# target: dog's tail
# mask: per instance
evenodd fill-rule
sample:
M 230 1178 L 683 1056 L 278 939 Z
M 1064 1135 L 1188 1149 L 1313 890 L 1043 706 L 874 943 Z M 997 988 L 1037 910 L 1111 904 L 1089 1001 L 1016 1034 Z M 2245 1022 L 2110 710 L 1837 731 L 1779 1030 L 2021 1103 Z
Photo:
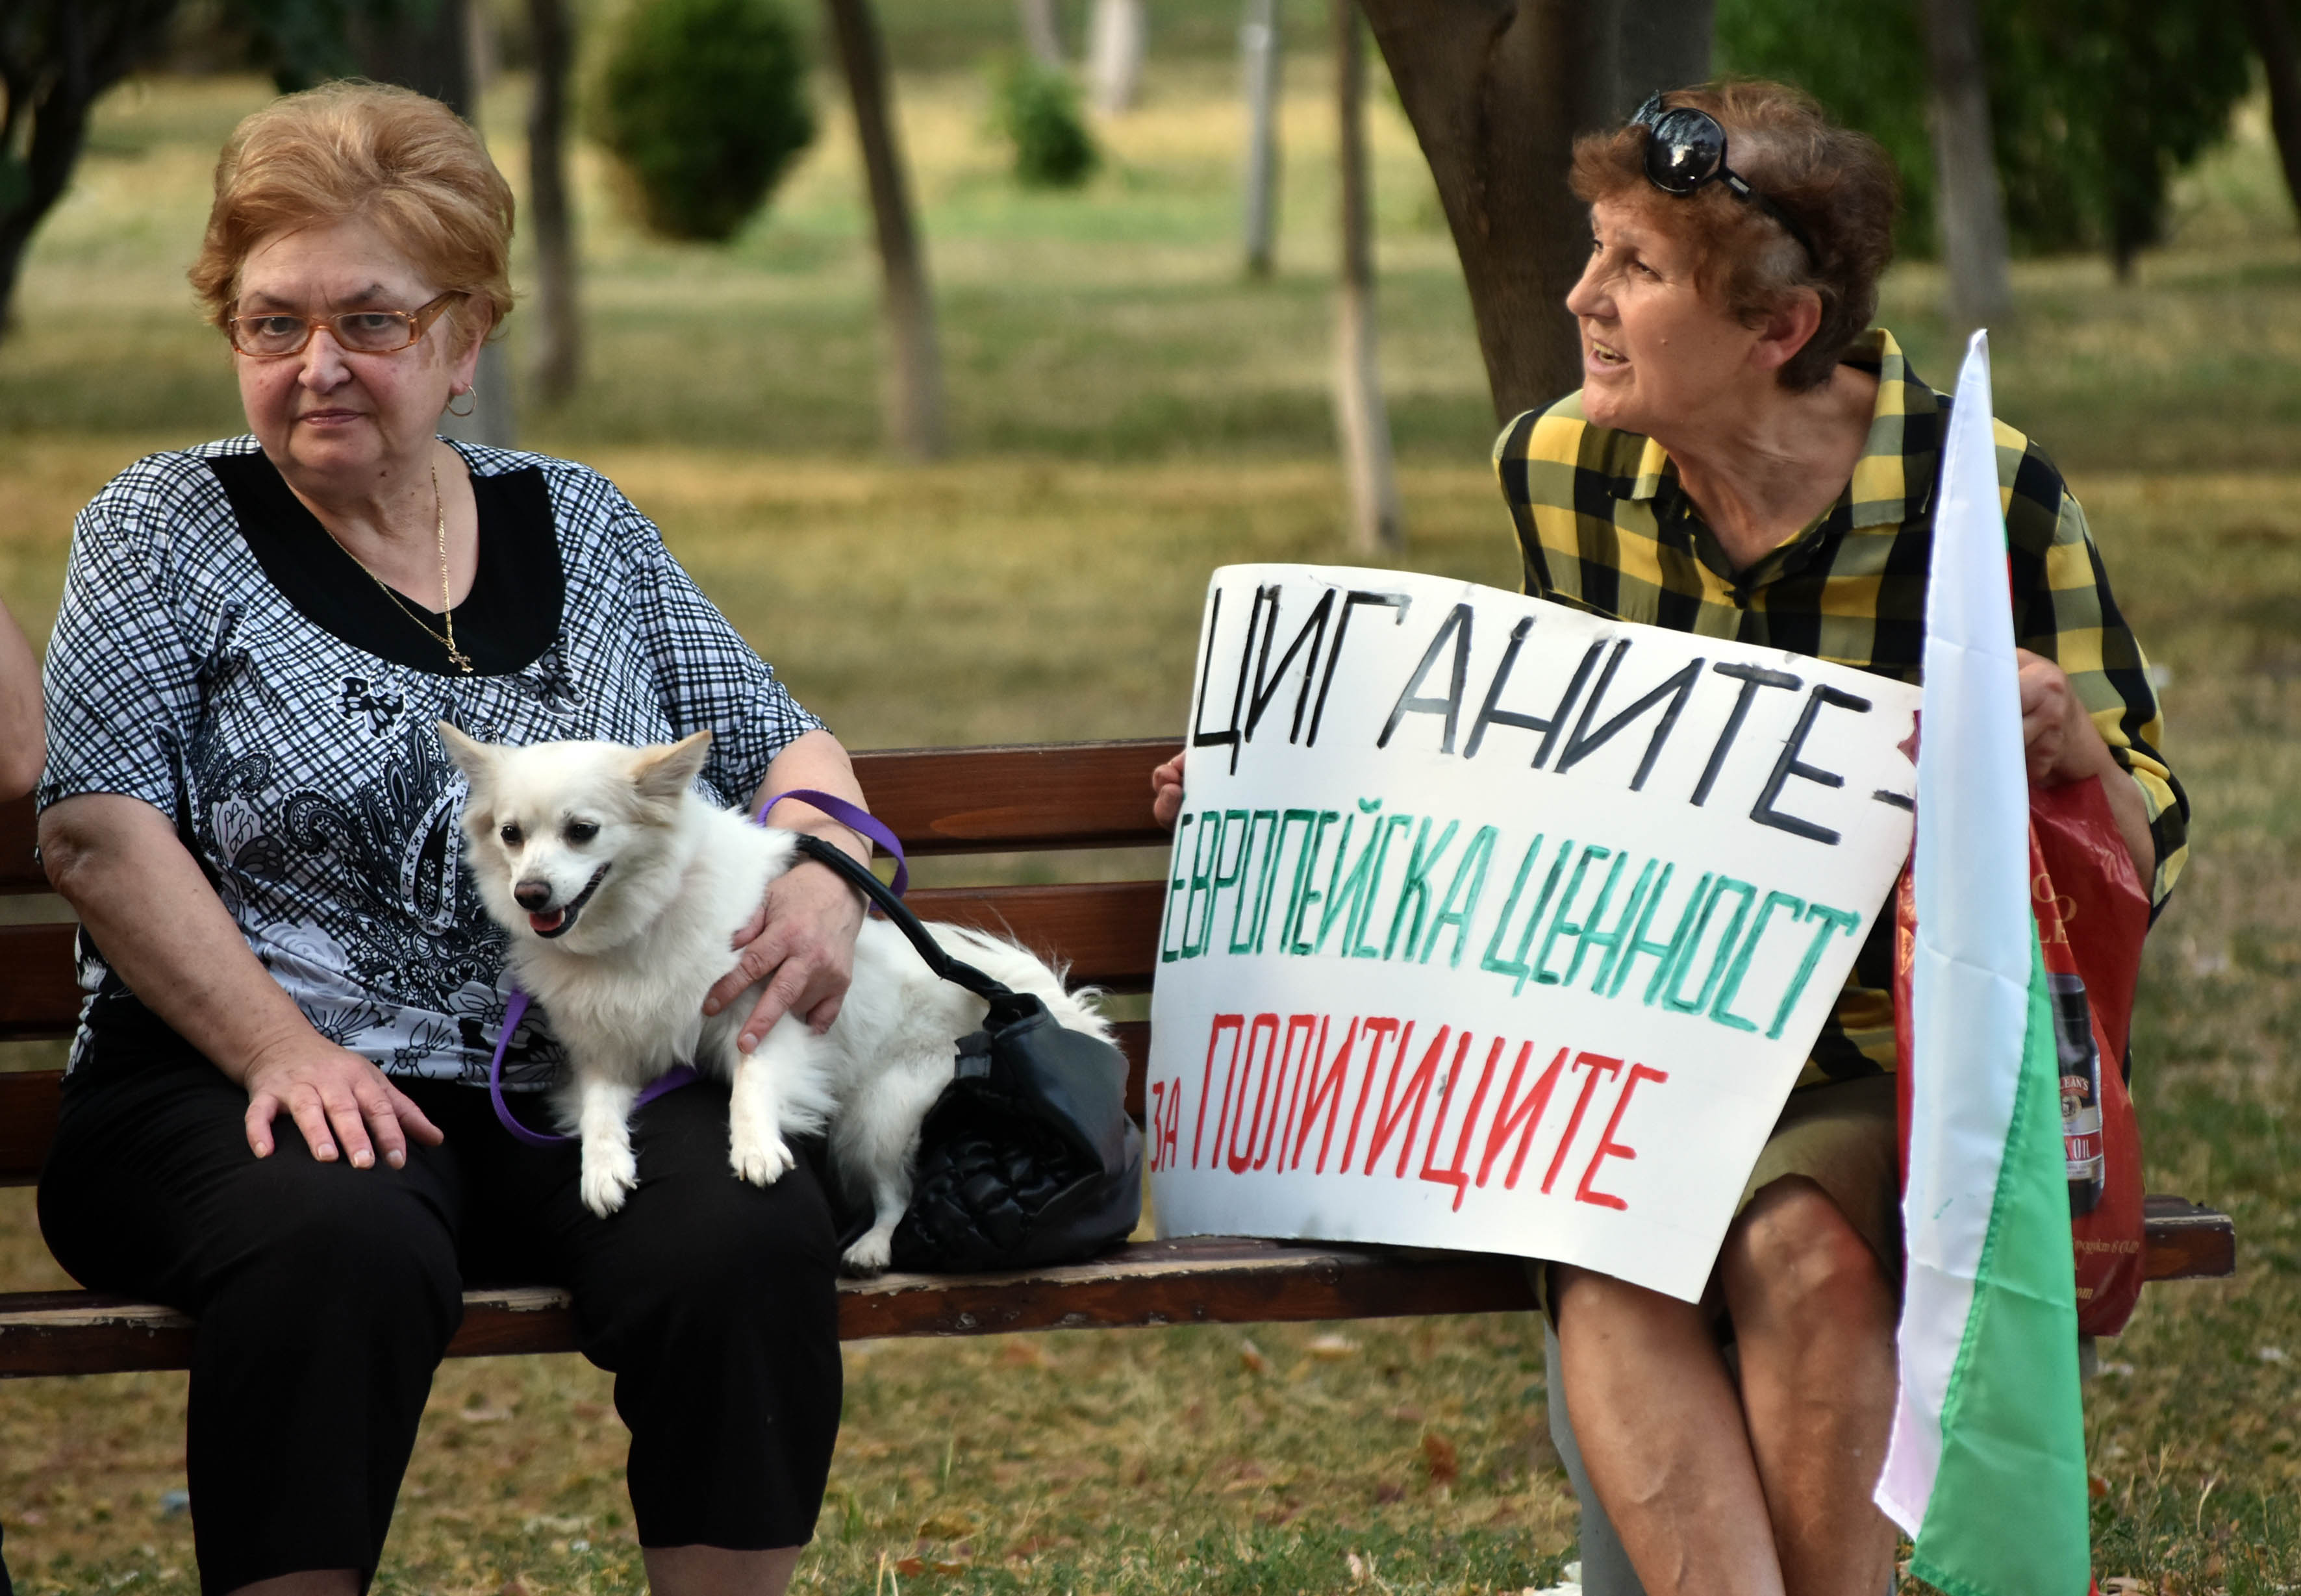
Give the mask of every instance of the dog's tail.
M 933 923 L 927 928 L 946 950 L 1012 989 L 1037 995 L 1065 1026 L 1109 1040 L 1110 1032 L 1097 1007 L 1105 993 L 1094 987 L 1068 988 L 1067 963 L 1047 961 L 1015 941 L 972 928 L 944 923 Z

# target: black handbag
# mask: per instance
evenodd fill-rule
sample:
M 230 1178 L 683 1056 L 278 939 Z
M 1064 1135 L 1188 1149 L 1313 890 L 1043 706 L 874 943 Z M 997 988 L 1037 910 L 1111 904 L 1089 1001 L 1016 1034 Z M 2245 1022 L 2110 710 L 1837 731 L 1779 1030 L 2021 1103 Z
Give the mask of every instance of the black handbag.
M 948 954 L 891 890 L 841 849 L 802 834 L 799 849 L 843 875 L 902 931 L 933 973 L 985 999 L 990 1007 L 982 1029 L 958 1040 L 955 1074 L 923 1123 L 912 1198 L 892 1241 L 893 1267 L 923 1272 L 997 1272 L 1084 1259 L 1125 1241 L 1140 1220 L 1142 1193 L 1141 1132 L 1125 1112 L 1126 1059 L 1108 1041 L 1061 1026 L 1035 995 L 1017 992 Z

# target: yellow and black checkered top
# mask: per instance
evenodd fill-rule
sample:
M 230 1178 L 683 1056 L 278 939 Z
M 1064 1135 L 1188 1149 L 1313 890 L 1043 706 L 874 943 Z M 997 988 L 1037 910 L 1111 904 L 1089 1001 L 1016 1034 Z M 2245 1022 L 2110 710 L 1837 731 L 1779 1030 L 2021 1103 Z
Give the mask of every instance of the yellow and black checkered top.
M 1848 359 L 1879 382 L 1869 437 L 1845 489 L 1822 516 L 1739 572 L 1679 485 L 1676 464 L 1655 440 L 1587 422 L 1578 393 L 1511 421 L 1497 439 L 1494 459 L 1521 547 L 1525 592 L 1602 615 L 1792 651 L 1917 683 L 1920 676 L 1933 491 L 1950 403 L 1913 375 L 1891 333 L 1876 328 Z M 2163 720 L 2141 648 L 2119 613 L 2082 510 L 2046 455 L 2018 430 L 1994 421 L 2018 645 L 2059 663 L 2116 759 L 2143 791 L 2157 855 L 2152 901 L 2161 907 L 2186 861 L 2188 801 L 2159 750 Z M 1869 940 L 1799 1085 L 1893 1069 L 1889 920 Z

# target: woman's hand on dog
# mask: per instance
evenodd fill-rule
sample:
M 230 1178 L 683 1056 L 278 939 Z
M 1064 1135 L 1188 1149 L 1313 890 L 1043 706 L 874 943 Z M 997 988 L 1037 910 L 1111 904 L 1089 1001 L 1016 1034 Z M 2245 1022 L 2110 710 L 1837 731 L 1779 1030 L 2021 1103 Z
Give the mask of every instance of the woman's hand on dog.
M 274 1119 L 282 1109 L 291 1116 L 315 1160 L 331 1163 L 344 1156 L 354 1168 L 372 1167 L 380 1151 L 383 1163 L 394 1169 L 405 1166 L 408 1137 L 434 1147 L 444 1141 L 444 1133 L 370 1061 L 314 1035 L 297 1040 L 257 1057 L 239 1076 L 250 1099 L 245 1121 L 248 1142 L 256 1157 L 268 1157 L 274 1149 Z
M 856 890 L 825 866 L 803 862 L 771 882 L 760 910 L 736 936 L 739 962 L 706 996 L 704 1014 L 715 1015 L 757 982 L 765 986 L 738 1040 L 741 1051 L 750 1054 L 785 1013 L 798 1014 L 816 1032 L 827 1031 L 838 1015 L 852 974 L 854 944 L 864 918 L 864 905 Z M 863 844 L 842 826 L 832 839 L 852 851 Z

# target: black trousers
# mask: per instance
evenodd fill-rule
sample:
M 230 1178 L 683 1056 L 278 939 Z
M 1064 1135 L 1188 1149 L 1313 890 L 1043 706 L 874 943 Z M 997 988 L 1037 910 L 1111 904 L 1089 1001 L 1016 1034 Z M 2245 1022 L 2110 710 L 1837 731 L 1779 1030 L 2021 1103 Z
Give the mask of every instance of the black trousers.
M 803 1543 L 813 1534 L 841 1407 L 834 1226 L 817 1170 L 807 1160 L 764 1190 L 728 1170 L 726 1089 L 706 1082 L 665 1095 L 634 1118 L 640 1183 L 618 1214 L 601 1221 L 581 1204 L 577 1149 L 524 1147 L 496 1124 L 484 1090 L 452 1083 L 402 1082 L 448 1138 L 438 1149 L 413 1145 L 403 1170 L 316 1162 L 285 1115 L 275 1123 L 275 1152 L 257 1160 L 244 1138 L 245 1092 L 187 1046 L 125 1060 L 92 1057 L 68 1077 L 59 1132 L 38 1191 L 41 1228 L 55 1258 L 84 1285 L 177 1306 L 197 1319 L 189 1395 L 188 1471 L 203 1589 L 215 1592 L 290 1572 L 347 1567 L 373 1576 L 436 1365 L 457 1326 L 465 1282 L 545 1282 L 572 1291 L 581 1350 L 615 1376 L 615 1402 L 632 1435 L 627 1479 L 640 1544 L 758 1550 Z

